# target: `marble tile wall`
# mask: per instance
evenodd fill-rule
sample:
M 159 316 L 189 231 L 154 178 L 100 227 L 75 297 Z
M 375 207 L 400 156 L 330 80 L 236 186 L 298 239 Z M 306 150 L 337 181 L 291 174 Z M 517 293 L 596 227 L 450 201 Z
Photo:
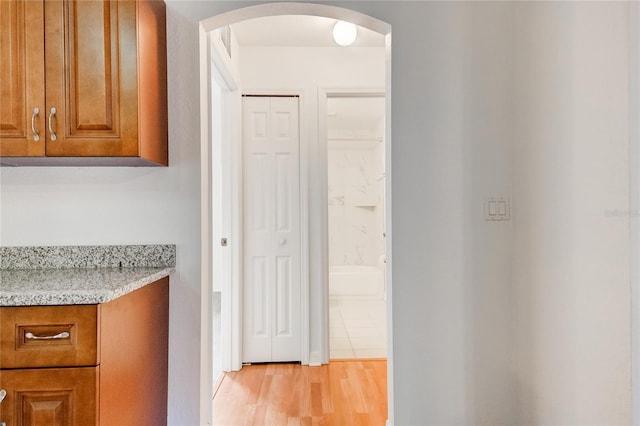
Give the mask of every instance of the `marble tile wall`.
M 360 147 L 353 143 L 341 147 L 339 143 L 330 143 L 328 151 L 328 205 L 329 245 L 329 265 L 379 265 L 383 251 L 383 190 L 384 186 L 383 165 L 381 142 L 365 143 Z

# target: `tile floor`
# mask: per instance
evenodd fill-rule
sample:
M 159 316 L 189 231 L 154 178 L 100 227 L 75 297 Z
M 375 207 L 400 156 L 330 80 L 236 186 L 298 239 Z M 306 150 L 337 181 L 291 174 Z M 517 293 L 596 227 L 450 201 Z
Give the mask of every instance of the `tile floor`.
M 386 358 L 386 302 L 382 300 L 352 300 L 330 299 L 330 359 L 375 358 Z

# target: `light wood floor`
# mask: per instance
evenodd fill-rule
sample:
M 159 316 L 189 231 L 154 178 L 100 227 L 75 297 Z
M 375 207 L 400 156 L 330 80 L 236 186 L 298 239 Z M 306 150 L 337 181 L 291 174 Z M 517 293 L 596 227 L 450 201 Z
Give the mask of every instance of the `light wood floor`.
M 387 418 L 386 379 L 386 360 L 333 361 L 329 364 L 318 367 L 311 367 L 292 364 L 276 364 L 245 366 L 241 371 L 226 374 L 213 400 L 213 424 L 221 426 L 268 425 L 296 426 L 317 425 L 352 426 L 384 426 Z

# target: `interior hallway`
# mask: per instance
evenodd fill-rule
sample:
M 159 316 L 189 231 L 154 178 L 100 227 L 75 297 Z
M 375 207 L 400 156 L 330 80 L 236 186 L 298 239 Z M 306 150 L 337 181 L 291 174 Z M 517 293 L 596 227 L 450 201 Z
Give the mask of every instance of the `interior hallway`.
M 213 424 L 221 426 L 242 425 L 272 425 L 299 426 L 303 425 L 368 426 L 384 426 L 387 418 L 387 364 L 383 359 L 373 361 L 336 361 L 320 367 L 310 367 L 297 364 L 267 364 L 246 366 L 240 371 L 226 374 L 213 400 Z

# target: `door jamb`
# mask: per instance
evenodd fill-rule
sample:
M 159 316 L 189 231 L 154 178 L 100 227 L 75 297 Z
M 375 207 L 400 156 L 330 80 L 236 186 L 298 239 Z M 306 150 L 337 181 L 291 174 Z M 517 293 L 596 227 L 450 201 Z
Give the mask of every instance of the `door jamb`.
M 242 229 L 241 219 L 242 205 L 242 156 L 241 152 L 242 140 L 239 128 L 241 124 L 241 96 L 240 79 L 237 71 L 232 64 L 221 41 L 211 35 L 212 72 L 219 84 L 223 80 L 226 91 L 223 95 L 225 106 L 222 116 L 222 125 L 223 129 L 222 144 L 230 154 L 231 160 L 231 193 L 232 205 L 230 206 L 231 224 L 229 231 L 231 275 L 230 280 L 222 283 L 221 318 L 221 334 L 223 338 L 222 349 L 222 371 L 239 371 L 242 367 L 242 341 L 241 337 L 242 323 Z M 208 234 L 207 238 L 212 238 L 212 234 Z
M 232 104 L 238 92 L 238 77 L 223 53 L 224 47 L 213 35 L 213 31 L 206 30 L 200 25 L 199 33 L 200 45 L 200 84 L 202 95 L 200 99 L 200 129 L 201 135 L 200 156 L 201 178 L 200 184 L 201 198 L 201 288 L 202 292 L 200 309 L 202 318 L 200 334 L 201 344 L 200 371 L 202 372 L 200 386 L 200 419 L 210 424 L 212 418 L 213 382 L 213 324 L 212 305 L 213 301 L 211 259 L 214 242 L 212 236 L 212 172 L 211 157 L 212 131 L 211 124 L 212 92 L 211 79 L 215 78 L 222 89 L 222 96 L 226 103 Z M 239 358 L 241 348 L 233 340 L 233 330 L 238 329 L 238 319 L 241 313 L 234 309 L 229 309 L 240 296 L 234 289 L 233 282 L 242 279 L 238 272 L 241 267 L 232 261 L 231 281 L 222 284 L 223 299 L 222 304 L 221 323 L 228 329 L 225 338 L 227 343 L 221 346 L 227 353 L 221 354 L 223 371 L 238 370 L 242 367 L 240 362 L 234 362 L 235 358 Z M 234 128 L 237 124 L 233 115 L 233 107 L 223 119 L 228 118 L 232 124 L 224 127 L 222 139 L 232 147 L 237 144 L 238 135 Z M 234 223 L 231 228 L 229 238 L 238 242 L 230 247 L 234 253 L 241 249 L 241 234 Z M 232 209 L 238 212 L 241 208 L 241 200 L 234 200 Z M 232 182 L 232 193 L 237 186 L 237 182 Z M 236 162 L 233 158 L 238 155 L 232 151 L 232 160 Z

